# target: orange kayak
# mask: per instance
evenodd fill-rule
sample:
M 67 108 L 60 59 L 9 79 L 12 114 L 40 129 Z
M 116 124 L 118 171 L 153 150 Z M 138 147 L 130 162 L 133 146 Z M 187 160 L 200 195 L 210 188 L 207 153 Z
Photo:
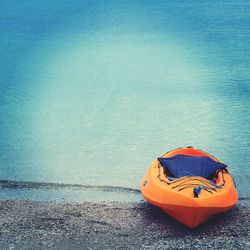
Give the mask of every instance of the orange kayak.
M 146 201 L 160 208 L 166 213 L 185 225 L 192 228 L 197 226 L 216 214 L 224 212 L 233 208 L 236 204 L 238 199 L 238 195 L 234 181 L 225 164 L 213 156 L 198 149 L 191 147 L 177 149 L 166 153 L 157 159 L 153 161 L 142 181 L 140 187 L 142 195 Z

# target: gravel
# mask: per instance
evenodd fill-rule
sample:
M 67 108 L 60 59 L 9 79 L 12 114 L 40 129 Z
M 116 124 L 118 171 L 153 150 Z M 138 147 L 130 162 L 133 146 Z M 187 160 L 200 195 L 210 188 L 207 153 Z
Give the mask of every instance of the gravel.
M 88 202 L 81 203 L 71 202 L 72 203 L 45 202 L 22 200 L 18 201 L 2 200 L 0 204 L 0 249 L 250 249 L 250 222 L 249 218 L 250 212 L 250 206 L 244 201 L 240 201 L 236 207 L 231 211 L 214 217 L 202 225 L 194 229 L 190 229 L 177 222 L 160 211 L 159 209 L 144 202 L 137 203 L 105 202 L 96 203 Z

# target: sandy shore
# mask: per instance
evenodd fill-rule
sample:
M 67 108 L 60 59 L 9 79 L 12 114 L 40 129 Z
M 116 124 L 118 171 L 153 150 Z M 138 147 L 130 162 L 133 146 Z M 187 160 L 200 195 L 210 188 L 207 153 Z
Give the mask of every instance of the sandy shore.
M 145 203 L 128 203 L 114 202 L 92 203 L 88 202 L 82 203 L 64 203 L 48 202 L 26 201 L 0 201 L 0 248 L 3 249 L 250 249 L 250 209 L 245 200 L 239 202 L 236 208 L 232 211 L 215 217 L 199 227 L 195 229 L 189 229 L 175 221 L 163 213 L 158 209 Z

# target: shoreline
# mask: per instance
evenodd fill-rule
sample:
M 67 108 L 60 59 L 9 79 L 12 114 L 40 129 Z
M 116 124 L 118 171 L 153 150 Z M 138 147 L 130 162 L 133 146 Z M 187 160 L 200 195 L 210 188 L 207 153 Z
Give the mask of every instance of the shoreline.
M 19 200 L 0 200 L 0 210 L 1 214 L 0 221 L 0 243 L 1 249 L 236 249 L 250 249 L 250 207 L 247 200 L 243 200 L 239 201 L 234 209 L 226 213 L 215 216 L 205 223 L 194 229 L 190 229 L 179 223 L 170 217 L 166 215 L 157 208 L 145 202 L 67 202 L 43 201 Z

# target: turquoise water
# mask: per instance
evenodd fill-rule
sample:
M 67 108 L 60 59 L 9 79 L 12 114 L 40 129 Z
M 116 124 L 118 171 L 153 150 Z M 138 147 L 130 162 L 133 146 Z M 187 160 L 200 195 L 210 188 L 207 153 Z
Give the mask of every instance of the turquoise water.
M 249 196 L 250 160 L 250 109 L 250 56 L 248 52 L 250 45 L 250 2 L 246 1 L 114 1 L 62 1 L 12 1 L 1 2 L 0 15 L 0 75 L 0 179 L 22 181 L 66 183 L 74 184 L 138 188 L 140 180 L 153 159 L 167 151 L 179 147 L 193 145 L 216 156 L 228 165 L 237 182 L 241 197 Z

